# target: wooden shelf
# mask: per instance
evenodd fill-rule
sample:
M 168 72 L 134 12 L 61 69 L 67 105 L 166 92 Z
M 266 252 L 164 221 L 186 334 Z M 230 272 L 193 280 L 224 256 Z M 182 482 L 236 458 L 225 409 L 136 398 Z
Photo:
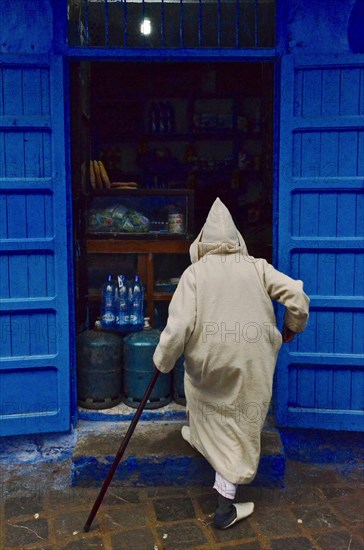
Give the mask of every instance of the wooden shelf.
M 256 140 L 262 140 L 262 133 L 246 132 L 239 130 L 229 129 L 223 130 L 219 129 L 203 130 L 196 129 L 186 133 L 179 133 L 175 132 L 171 133 L 146 133 L 141 131 L 140 134 L 130 132 L 122 133 L 116 138 L 109 139 L 107 138 L 100 138 L 100 143 L 106 145 L 109 143 L 115 144 L 115 141 L 124 142 L 129 142 L 134 143 L 145 140 L 149 142 L 180 141 L 184 142 L 205 141 L 220 141 L 237 139 Z
M 188 253 L 189 247 L 193 241 L 192 239 L 168 240 L 157 239 L 145 240 L 112 239 L 106 236 L 102 239 L 88 239 L 86 242 L 86 249 L 88 254 L 92 253 L 99 254 L 105 253 L 108 254 L 146 254 L 150 253 L 155 254 L 165 254 L 169 253 L 178 254 Z
M 139 188 L 135 189 L 116 189 L 111 188 L 109 189 L 92 189 L 92 196 L 111 196 L 115 195 L 130 196 L 158 196 L 156 197 L 165 196 L 177 196 L 188 197 L 189 200 L 193 200 L 194 192 L 193 190 L 185 189 L 162 189 L 158 188 L 154 189 Z
M 173 292 L 160 292 L 154 291 L 152 295 L 153 297 L 153 301 L 169 301 L 173 295 Z M 88 298 L 88 300 L 94 302 L 100 302 L 101 300 L 101 294 L 94 294 L 90 295 L 89 293 Z
M 173 293 L 162 292 L 158 292 L 154 291 L 153 293 L 153 297 L 154 301 L 161 301 L 170 300 L 173 294 Z

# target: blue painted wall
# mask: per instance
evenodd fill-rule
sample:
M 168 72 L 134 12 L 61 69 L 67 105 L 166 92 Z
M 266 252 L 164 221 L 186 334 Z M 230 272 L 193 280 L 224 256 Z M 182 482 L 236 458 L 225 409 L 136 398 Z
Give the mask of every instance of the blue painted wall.
M 278 46 L 281 53 L 325 54 L 352 53 L 352 52 L 363 53 L 364 19 L 364 13 L 363 0 L 282 0 L 277 2 L 279 15 L 278 25 L 280 34 Z
M 1 0 L 0 15 L 0 53 L 18 53 L 41 54 L 47 53 L 51 51 L 53 39 L 52 32 L 52 5 L 51 0 L 36 0 L 32 1 L 18 0 Z

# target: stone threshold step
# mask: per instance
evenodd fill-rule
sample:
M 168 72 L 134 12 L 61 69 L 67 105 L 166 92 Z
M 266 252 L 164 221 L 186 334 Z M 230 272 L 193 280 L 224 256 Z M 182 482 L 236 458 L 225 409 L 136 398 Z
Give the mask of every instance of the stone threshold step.
M 172 485 L 211 485 L 214 478 L 213 470 L 204 458 L 181 438 L 181 428 L 186 422 L 179 421 L 167 422 L 140 421 L 136 428 L 125 453 L 113 478 L 113 482 L 122 485 L 147 486 Z M 129 426 L 129 422 L 97 422 L 81 421 L 77 428 L 77 441 L 73 451 L 71 471 L 71 486 L 100 486 L 105 478 Z M 264 486 L 283 485 L 285 466 L 285 455 L 279 432 L 273 426 L 267 425 L 263 430 L 261 439 L 262 449 L 260 463 L 254 484 Z

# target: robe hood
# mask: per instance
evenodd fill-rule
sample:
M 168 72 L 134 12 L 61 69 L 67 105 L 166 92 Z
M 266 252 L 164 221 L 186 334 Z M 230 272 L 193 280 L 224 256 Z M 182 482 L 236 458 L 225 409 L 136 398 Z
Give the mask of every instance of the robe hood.
M 210 210 L 205 223 L 202 229 L 197 237 L 190 247 L 190 254 L 191 262 L 195 263 L 205 255 L 218 253 L 225 254 L 240 252 L 241 254 L 248 255 L 246 245 L 244 240 L 234 223 L 231 215 L 229 211 L 218 197 L 213 204 Z

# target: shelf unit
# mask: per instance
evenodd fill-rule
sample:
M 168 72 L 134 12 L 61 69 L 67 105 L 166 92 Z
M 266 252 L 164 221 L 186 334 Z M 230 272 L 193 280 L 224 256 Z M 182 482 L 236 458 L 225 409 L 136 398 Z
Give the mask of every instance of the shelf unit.
M 104 239 L 109 237 L 123 239 L 127 238 L 148 239 L 184 239 L 192 237 L 194 229 L 194 192 L 191 190 L 183 189 L 127 189 L 104 189 L 102 190 L 93 190 L 92 195 L 86 198 L 86 203 L 84 209 L 86 216 L 85 223 L 87 236 L 92 238 L 99 237 Z M 99 232 L 88 224 L 88 215 L 91 210 L 97 208 L 97 201 L 103 201 L 102 207 L 108 207 L 112 208 L 124 204 L 126 208 L 138 210 L 145 216 L 149 215 L 149 220 L 153 222 L 152 218 L 159 209 L 166 216 L 168 212 L 176 208 L 181 210 L 184 218 L 184 231 L 180 233 L 151 231 L 145 232 L 126 232 L 121 230 L 117 231 L 113 231 L 106 227 L 102 232 L 102 226 Z
M 120 239 L 93 239 L 89 238 L 86 242 L 86 250 L 87 254 L 133 254 L 137 255 L 138 272 L 143 282 L 145 282 L 145 300 L 147 304 L 146 311 L 151 320 L 152 326 L 154 322 L 154 312 L 155 302 L 170 300 L 173 293 L 161 292 L 155 291 L 154 286 L 155 282 L 154 269 L 154 256 L 157 254 L 188 254 L 192 239 L 178 240 L 150 240 Z M 100 300 L 100 296 L 94 296 L 93 299 Z
M 128 195 L 180 192 L 194 193 L 194 223 L 198 230 L 204 222 L 209 208 L 215 197 L 219 195 L 234 215 L 240 215 L 239 197 L 246 182 L 271 179 L 271 145 L 272 133 L 269 123 L 270 98 L 267 93 L 266 76 L 261 66 L 223 65 L 218 63 L 206 65 L 178 64 L 175 69 L 165 65 L 145 65 L 142 72 L 139 65 L 130 63 L 111 64 L 93 64 L 90 70 L 89 89 L 90 107 L 87 128 L 89 139 L 79 151 L 88 151 L 92 159 L 102 159 L 112 181 L 136 181 L 139 185 L 138 191 L 128 190 Z M 84 265 L 80 265 L 80 279 L 84 295 L 88 295 L 87 288 L 97 289 L 104 262 L 108 264 L 109 258 L 91 258 L 92 274 L 97 273 L 90 286 L 83 274 L 88 270 L 88 255 L 103 255 L 132 254 L 133 270 L 137 261 L 138 271 L 146 285 L 146 303 L 148 315 L 153 319 L 155 301 L 169 301 L 172 293 L 155 291 L 154 275 L 168 271 L 167 260 L 155 266 L 156 254 L 187 254 L 193 235 L 191 227 L 183 236 L 158 233 L 122 234 L 108 233 L 95 235 L 87 231 L 87 223 L 83 217 L 78 234 Z M 174 119 L 166 132 L 151 131 L 150 113 L 153 103 L 165 107 L 167 103 L 174 109 Z M 123 196 L 121 191 L 99 192 L 75 183 L 75 196 L 79 198 L 80 211 L 88 206 L 91 199 L 104 195 Z M 185 259 L 179 258 L 177 273 Z M 90 301 L 98 300 L 97 296 L 89 296 Z M 98 262 L 103 265 L 98 273 Z M 79 166 L 87 155 L 83 154 Z M 246 151 L 247 159 L 240 153 Z M 73 179 L 77 182 L 76 172 Z
M 232 172 L 238 170 L 247 177 L 263 178 L 264 164 L 260 159 L 264 154 L 266 136 L 262 128 L 264 123 L 263 98 L 242 97 L 236 94 L 232 95 L 192 92 L 186 96 L 166 95 L 160 93 L 153 95 L 149 92 L 135 93 L 132 101 L 121 95 L 120 99 L 93 98 L 93 109 L 96 114 L 92 128 L 93 154 L 94 158 L 100 158 L 111 167 L 112 177 L 131 178 L 147 188 L 163 188 L 169 184 L 173 187 L 187 187 L 187 174 L 198 173 L 203 180 L 206 172 L 216 172 L 216 166 L 226 162 L 231 164 L 231 174 L 225 178 L 227 187 L 231 184 Z M 156 130 L 152 131 L 151 112 L 160 112 L 160 121 L 164 118 L 163 111 L 152 111 L 161 105 L 165 110 L 167 103 L 173 114 L 173 122 L 168 130 L 165 123 L 161 131 L 159 121 Z M 190 146 L 196 150 L 192 163 L 185 160 L 186 151 Z M 198 170 L 202 164 L 212 164 L 212 170 Z M 245 161 L 241 161 L 241 155 L 245 154 Z M 166 183 L 166 172 L 170 181 Z M 131 104 L 135 112 L 130 112 Z M 112 123 L 107 124 L 111 117 Z
M 155 301 L 169 301 L 173 293 L 157 291 L 155 287 L 155 260 L 156 255 L 188 254 L 193 235 L 193 224 L 194 192 L 190 190 L 166 190 L 146 189 L 108 190 L 93 190 L 92 195 L 85 198 L 85 205 L 83 210 L 85 214 L 84 224 L 86 228 L 85 257 L 92 255 L 106 255 L 110 256 L 125 255 L 136 256 L 136 272 L 140 276 L 145 288 L 146 315 L 154 322 Z M 108 205 L 115 205 L 115 209 L 124 204 L 128 208 L 134 208 L 152 220 L 149 214 L 158 213 L 154 210 L 157 205 L 163 212 L 178 204 L 183 205 L 182 211 L 185 221 L 185 232 L 180 234 L 172 232 L 168 233 L 150 232 L 141 233 L 131 232 L 93 232 L 88 226 L 88 213 L 94 211 L 99 199 L 108 201 Z M 87 300 L 93 303 L 100 302 L 100 293 L 90 294 L 90 288 L 87 293 Z M 101 216 L 103 211 L 101 207 Z

